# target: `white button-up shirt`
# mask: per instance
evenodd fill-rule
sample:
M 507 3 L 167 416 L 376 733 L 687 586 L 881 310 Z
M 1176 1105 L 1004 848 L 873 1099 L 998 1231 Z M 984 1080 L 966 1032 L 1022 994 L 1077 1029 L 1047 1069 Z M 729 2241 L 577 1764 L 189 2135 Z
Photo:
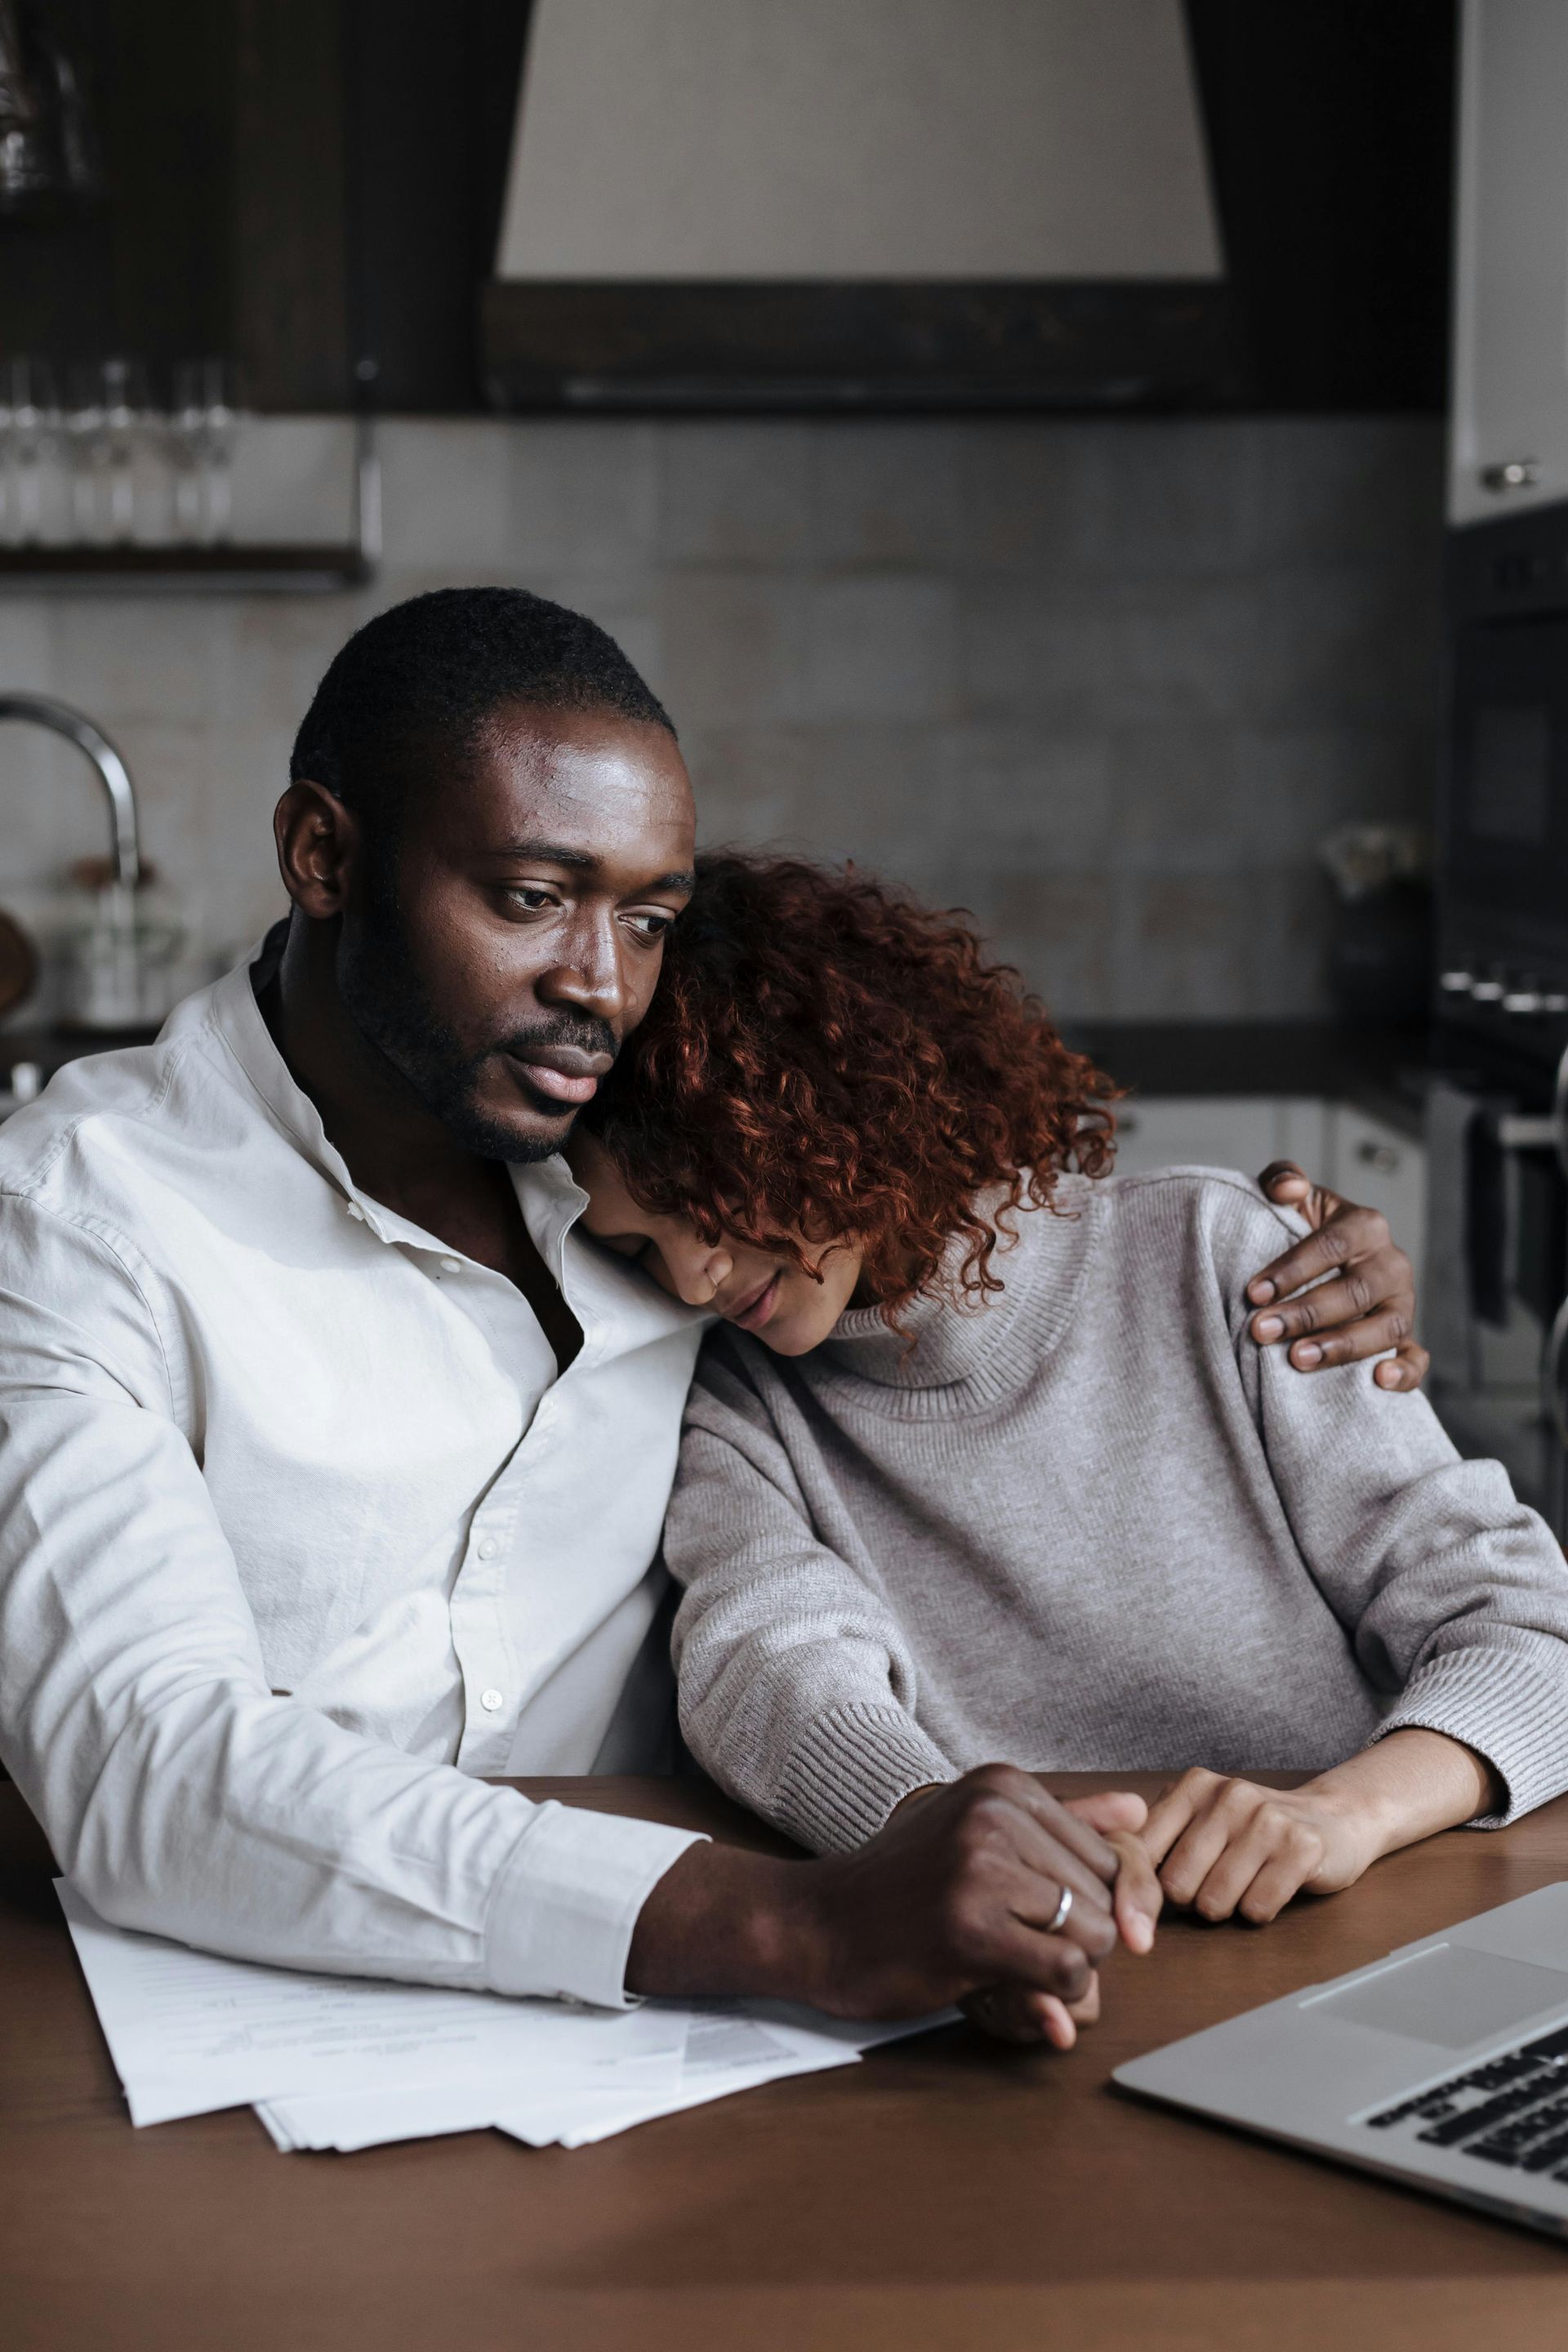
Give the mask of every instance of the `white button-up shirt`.
M 521 1291 L 361 1192 L 274 1046 L 243 965 L 178 1009 L 154 1046 L 72 1064 L 0 1130 L 0 1752 L 75 1883 L 105 1917 L 225 1952 L 292 1965 L 619 2002 L 631 1930 L 647 1893 L 691 1839 L 669 1829 L 528 1801 L 478 1776 L 637 1769 L 668 1720 L 658 1544 L 702 1320 L 571 1230 L 586 1200 L 561 1160 L 512 1171 L 527 1227 L 584 1333 L 564 1376 Z

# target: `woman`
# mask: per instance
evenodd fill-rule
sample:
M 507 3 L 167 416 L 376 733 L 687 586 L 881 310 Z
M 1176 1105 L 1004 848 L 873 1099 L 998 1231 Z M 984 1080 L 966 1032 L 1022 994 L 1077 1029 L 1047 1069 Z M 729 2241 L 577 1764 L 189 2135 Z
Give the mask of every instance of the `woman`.
M 1239 1176 L 1192 1169 L 1114 1180 L 1110 1084 L 1062 1042 L 965 928 L 852 875 L 735 856 L 710 859 L 671 943 L 658 996 L 577 1148 L 589 1231 L 727 1323 L 705 1346 L 666 1537 L 669 1566 L 686 1589 L 675 1635 L 686 1738 L 725 1788 L 817 1850 L 856 1845 L 916 1791 L 995 1756 L 1034 1769 L 1192 1766 L 1154 1807 L 1144 1833 L 1169 1897 L 1212 1916 L 1272 1917 L 1296 1892 L 1346 1886 L 1378 1855 L 1450 1824 L 1502 1822 L 1568 1788 L 1568 1570 L 1542 1522 L 1515 1501 L 1497 1465 L 1460 1463 L 1423 1399 L 1388 1392 L 1357 1366 L 1302 1378 L 1246 1337 L 1245 1280 L 1296 1225 Z M 1272 1792 L 1238 1776 L 1258 1768 L 1324 1768 L 1299 1791 Z

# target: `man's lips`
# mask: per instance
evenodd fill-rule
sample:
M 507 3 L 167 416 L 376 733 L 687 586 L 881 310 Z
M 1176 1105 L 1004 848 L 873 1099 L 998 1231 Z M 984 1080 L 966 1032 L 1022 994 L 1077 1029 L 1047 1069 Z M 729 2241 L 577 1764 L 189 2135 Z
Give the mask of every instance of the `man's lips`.
M 536 1092 L 563 1104 L 576 1106 L 592 1100 L 600 1078 L 612 1067 L 612 1056 L 606 1054 L 589 1054 L 574 1047 L 542 1047 L 532 1053 L 508 1053 L 507 1056 Z
M 725 1318 L 740 1327 L 751 1330 L 759 1329 L 768 1321 L 776 1305 L 783 1271 L 782 1267 L 754 1289 L 739 1307 L 722 1309 Z

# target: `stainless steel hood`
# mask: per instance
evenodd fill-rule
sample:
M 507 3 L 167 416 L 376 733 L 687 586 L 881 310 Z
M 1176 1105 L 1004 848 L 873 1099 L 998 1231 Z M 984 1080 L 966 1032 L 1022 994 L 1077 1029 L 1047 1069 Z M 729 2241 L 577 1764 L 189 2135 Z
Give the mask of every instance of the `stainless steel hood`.
M 492 396 L 512 405 L 906 407 L 1168 404 L 1214 394 L 1228 363 L 1222 257 L 1181 0 L 536 0 L 484 345 Z

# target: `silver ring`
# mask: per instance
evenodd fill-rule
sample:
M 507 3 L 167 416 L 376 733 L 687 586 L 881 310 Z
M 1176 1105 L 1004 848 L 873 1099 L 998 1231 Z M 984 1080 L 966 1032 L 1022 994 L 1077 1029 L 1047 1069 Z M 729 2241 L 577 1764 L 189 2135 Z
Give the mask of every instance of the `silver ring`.
M 1055 1935 L 1061 1929 L 1069 1916 L 1073 1904 L 1073 1893 L 1070 1887 L 1063 1885 L 1058 1906 L 1045 1931 L 1048 1935 Z

